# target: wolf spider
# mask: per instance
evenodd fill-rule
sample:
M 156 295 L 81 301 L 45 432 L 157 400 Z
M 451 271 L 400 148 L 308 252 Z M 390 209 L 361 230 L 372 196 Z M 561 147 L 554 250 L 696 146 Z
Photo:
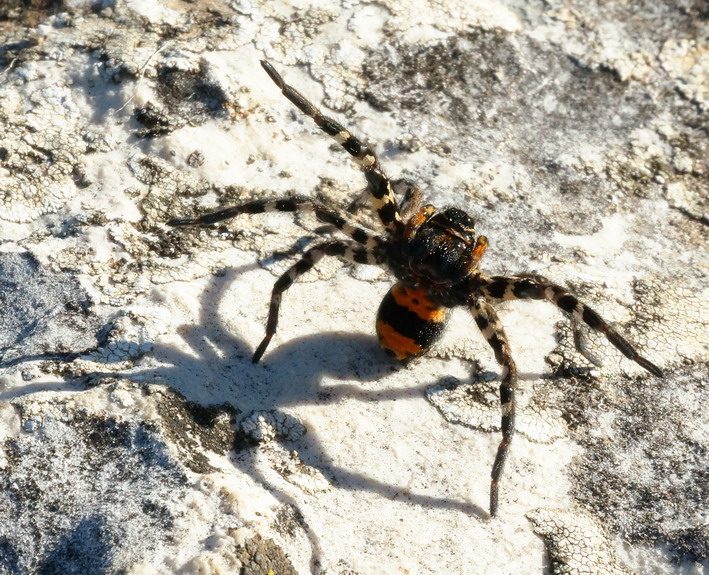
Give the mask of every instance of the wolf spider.
M 574 323 L 582 322 L 603 335 L 624 355 L 658 378 L 664 375 L 658 367 L 640 355 L 635 348 L 596 312 L 562 287 L 539 275 L 487 276 L 479 269 L 479 263 L 488 246 L 487 237 L 475 235 L 474 222 L 466 212 L 453 206 L 439 211 L 430 204 L 423 205 L 421 190 L 405 179 L 390 180 L 385 174 L 374 151 L 337 121 L 325 115 L 283 79 L 269 62 L 261 61 L 262 67 L 286 97 L 303 113 L 313 119 L 319 128 L 338 142 L 362 167 L 372 207 L 383 227 L 383 233 L 378 233 L 354 223 L 349 214 L 307 197 L 297 196 L 278 199 L 250 201 L 197 217 L 173 219 L 166 223 L 171 226 L 210 224 L 240 215 L 270 212 L 312 212 L 318 220 L 342 232 L 349 240 L 329 239 L 312 247 L 274 283 L 265 334 L 252 359 L 255 364 L 260 360 L 276 331 L 282 295 L 296 279 L 309 270 L 324 256 L 337 256 L 348 262 L 384 266 L 398 280 L 384 298 L 378 310 L 376 329 L 381 346 L 395 359 L 405 361 L 425 353 L 442 336 L 451 308 L 462 306 L 469 310 L 501 367 L 500 399 L 502 436 L 491 471 L 490 513 L 493 517 L 498 511 L 498 486 L 515 429 L 515 394 L 517 370 L 504 329 L 493 305 L 503 301 L 520 299 L 547 300 L 571 316 Z M 588 357 L 577 337 L 577 348 Z M 396 200 L 397 193 L 405 198 L 401 204 Z

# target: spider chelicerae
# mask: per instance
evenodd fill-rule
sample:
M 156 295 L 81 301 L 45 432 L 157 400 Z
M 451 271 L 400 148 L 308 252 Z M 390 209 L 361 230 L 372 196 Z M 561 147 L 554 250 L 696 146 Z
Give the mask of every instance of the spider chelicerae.
M 167 223 L 171 226 L 210 224 L 240 215 L 270 212 L 312 212 L 317 219 L 342 232 L 349 240 L 329 239 L 312 247 L 273 284 L 265 336 L 252 357 L 254 364 L 260 360 L 276 331 L 282 295 L 297 278 L 309 270 L 324 256 L 337 256 L 351 263 L 385 266 L 398 280 L 385 296 L 378 310 L 376 328 L 380 344 L 395 359 L 405 361 L 425 353 L 442 336 L 451 307 L 467 307 L 501 367 L 500 399 L 502 436 L 491 471 L 490 515 L 496 515 L 498 507 L 498 487 L 515 429 L 515 394 L 517 370 L 504 329 L 493 306 L 499 302 L 518 299 L 548 300 L 570 315 L 577 334 L 579 321 L 601 333 L 624 355 L 655 376 L 662 377 L 664 372 L 644 357 L 596 312 L 560 286 L 539 275 L 487 276 L 479 270 L 479 263 L 488 246 L 487 237 L 475 235 L 474 222 L 466 212 L 454 207 L 438 210 L 430 204 L 422 205 L 422 191 L 405 179 L 391 180 L 385 175 L 373 150 L 335 120 L 326 116 L 284 80 L 269 62 L 261 60 L 261 65 L 286 98 L 316 123 L 319 128 L 338 142 L 362 167 L 373 209 L 383 227 L 383 233 L 377 233 L 354 223 L 350 214 L 309 198 L 298 196 L 276 199 L 251 201 L 193 218 L 174 218 Z M 577 348 L 594 362 L 576 337 Z

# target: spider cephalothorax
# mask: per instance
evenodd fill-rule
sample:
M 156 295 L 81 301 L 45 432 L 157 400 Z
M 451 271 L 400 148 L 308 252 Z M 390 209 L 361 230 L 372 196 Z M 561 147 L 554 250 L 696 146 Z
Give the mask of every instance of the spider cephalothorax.
M 455 208 L 450 208 L 442 212 L 436 212 L 433 206 L 427 205 L 406 223 L 404 234 L 406 239 L 405 250 L 409 269 L 417 282 L 427 286 L 432 291 L 446 292 L 454 285 L 459 283 L 469 275 L 473 264 L 473 250 L 475 245 L 474 224 L 466 213 Z
M 262 66 L 284 95 L 325 132 L 336 140 L 362 166 L 373 210 L 384 228 L 381 235 L 354 223 L 349 214 L 304 197 L 252 201 L 193 218 L 176 218 L 167 223 L 172 226 L 209 224 L 239 215 L 277 211 L 284 212 L 309 211 L 319 220 L 341 231 L 349 240 L 329 239 L 305 251 L 300 259 L 274 283 L 265 336 L 253 355 L 253 363 L 259 361 L 276 331 L 281 297 L 298 277 L 309 270 L 324 256 L 338 256 L 349 262 L 386 266 L 398 281 L 385 296 L 377 314 L 376 327 L 380 344 L 394 359 L 405 360 L 423 354 L 439 339 L 445 327 L 450 307 L 467 307 L 502 368 L 500 390 L 502 437 L 491 472 L 490 513 L 495 516 L 498 505 L 498 486 L 515 428 L 515 392 L 517 372 L 506 335 L 493 306 L 501 301 L 517 299 L 546 299 L 571 315 L 575 322 L 583 322 L 606 337 L 619 351 L 654 375 L 661 378 L 663 372 L 644 357 L 597 313 L 561 287 L 538 275 L 486 276 L 477 268 L 489 242 L 484 236 L 476 237 L 472 218 L 464 211 L 452 207 L 438 212 L 432 205 L 422 205 L 422 193 L 407 180 L 390 180 L 384 173 L 374 152 L 338 122 L 322 114 L 317 108 L 283 80 L 269 62 L 261 61 Z M 401 202 L 396 199 L 396 192 L 404 197 Z

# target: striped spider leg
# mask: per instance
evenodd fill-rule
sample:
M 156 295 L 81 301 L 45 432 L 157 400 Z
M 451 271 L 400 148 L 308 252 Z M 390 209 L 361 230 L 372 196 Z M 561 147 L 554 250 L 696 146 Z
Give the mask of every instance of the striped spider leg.
M 592 329 L 604 335 L 610 343 L 629 359 L 635 362 L 649 372 L 658 377 L 664 377 L 663 371 L 651 362 L 640 355 L 636 349 L 594 310 L 571 294 L 564 288 L 555 284 L 543 276 L 534 274 L 523 274 L 516 276 L 509 277 L 499 276 L 485 278 L 485 282 L 481 286 L 481 290 L 487 301 L 493 303 L 517 299 L 534 299 L 539 300 L 546 299 L 570 315 L 575 323 L 574 328 L 574 333 L 575 344 L 579 352 L 596 365 L 599 361 L 588 352 L 578 332 L 578 323 L 583 322 Z
M 350 131 L 337 121 L 325 115 L 316 107 L 291 86 L 286 84 L 280 75 L 269 62 L 262 60 L 261 65 L 281 91 L 285 97 L 289 100 L 302 112 L 314 120 L 317 126 L 324 132 L 335 139 L 358 163 L 362 167 L 368 186 L 373 208 L 384 227 L 388 231 L 393 231 L 402 227 L 402 219 L 390 180 L 382 171 L 378 160 L 372 149 L 353 135 Z
M 493 350 L 497 361 L 503 368 L 499 393 L 502 411 L 501 422 L 502 441 L 499 445 L 491 474 L 490 509 L 491 515 L 496 515 L 498 504 L 498 486 L 514 433 L 516 409 L 515 398 L 516 376 L 516 368 L 504 330 L 492 305 L 499 302 L 520 299 L 546 299 L 571 316 L 575 324 L 575 343 L 577 348 L 584 356 L 589 357 L 587 350 L 583 347 L 581 339 L 577 336 L 578 322 L 583 322 L 594 330 L 601 333 L 624 355 L 657 377 L 663 377 L 663 371 L 638 353 L 633 346 L 614 329 L 596 312 L 560 286 L 539 275 L 527 274 L 509 277 L 500 276 L 486 277 L 480 273 L 476 290 L 484 299 L 474 300 L 470 308 L 477 325 Z M 598 361 L 590 355 L 593 362 Z
M 477 326 L 493 350 L 497 362 L 502 366 L 501 379 L 499 390 L 501 409 L 501 431 L 503 438 L 499 444 L 491 472 L 490 499 L 489 507 L 491 516 L 497 515 L 499 496 L 499 483 L 509 451 L 510 446 L 515 430 L 516 405 L 515 398 L 515 391 L 517 383 L 517 369 L 511 353 L 506 334 L 495 310 L 490 303 L 481 298 L 471 300 L 470 309 Z
M 332 240 L 321 243 L 307 250 L 298 262 L 288 269 L 275 283 L 273 287 L 267 322 L 266 335 L 252 356 L 252 363 L 258 363 L 277 329 L 279 308 L 283 292 L 287 290 L 299 276 L 311 269 L 323 256 L 338 256 L 349 262 L 374 265 L 383 263 L 384 259 L 383 251 L 384 241 L 373 232 L 352 224 L 346 214 L 323 204 L 300 196 L 276 200 L 255 200 L 192 218 L 174 218 L 166 223 L 171 226 L 210 224 L 229 219 L 241 214 L 256 214 L 270 212 L 313 212 L 317 219 L 339 230 L 353 241 Z

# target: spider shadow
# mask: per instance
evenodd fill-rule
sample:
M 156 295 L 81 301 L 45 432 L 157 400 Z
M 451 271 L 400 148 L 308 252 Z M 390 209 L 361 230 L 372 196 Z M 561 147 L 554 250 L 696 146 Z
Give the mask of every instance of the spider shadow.
M 177 327 L 183 341 L 179 346 L 159 341 L 153 342 L 153 349 L 130 370 L 119 372 L 109 370 L 89 374 L 82 379 L 6 392 L 14 397 L 43 390 L 72 391 L 84 389 L 87 381 L 101 381 L 103 377 L 164 385 L 179 392 L 190 402 L 205 407 L 232 405 L 242 418 L 254 411 L 284 410 L 291 406 L 334 404 L 345 398 L 366 402 L 384 402 L 416 397 L 425 402 L 424 390 L 434 381 L 401 389 L 368 389 L 350 382 L 376 382 L 400 367 L 389 359 L 380 348 L 375 337 L 343 331 L 328 332 L 288 341 L 272 348 L 258 365 L 251 364 L 252 346 L 241 339 L 221 314 L 215 313 L 228 297 L 226 291 L 236 277 L 260 270 L 257 264 L 228 269 L 222 276 L 214 276 L 202 292 L 197 319 L 193 324 Z M 466 501 L 409 493 L 400 486 L 382 481 L 364 472 L 355 472 L 335 465 L 328 456 L 319 431 L 311 428 L 303 437 L 286 446 L 297 450 L 302 463 L 319 470 L 338 489 L 372 492 L 391 500 L 405 500 L 407 504 L 455 510 L 484 519 L 488 512 Z M 302 514 L 297 500 L 260 470 L 259 446 L 244 447 L 237 430 L 238 453 L 231 459 L 236 468 L 252 477 L 282 503 Z M 302 522 L 315 558 L 320 556 L 317 534 L 308 531 L 307 522 Z M 232 411 L 227 407 L 215 407 L 224 411 Z M 288 335 L 285 325 L 280 334 Z M 41 358 L 22 358 L 29 361 Z
M 230 268 L 223 277 L 214 277 L 202 293 L 198 318 L 194 324 L 178 328 L 183 340 L 181 348 L 157 342 L 151 354 L 164 365 L 133 372 L 129 378 L 162 383 L 178 391 L 191 401 L 203 406 L 232 404 L 243 418 L 255 411 L 279 411 L 292 406 L 334 404 L 344 398 L 368 402 L 394 401 L 414 397 L 425 402 L 425 390 L 432 382 L 401 389 L 370 390 L 348 382 L 373 382 L 402 367 L 393 363 L 380 348 L 375 337 L 346 331 L 328 332 L 284 342 L 267 352 L 260 364 L 251 363 L 252 346 L 242 340 L 221 314 L 212 313 L 220 306 L 233 279 L 254 268 Z M 411 493 L 400 486 L 383 481 L 364 472 L 354 472 L 336 465 L 330 460 L 318 430 L 312 428 L 295 442 L 282 442 L 289 451 L 295 449 L 304 464 L 319 471 L 338 489 L 372 492 L 391 500 L 405 500 L 407 504 L 458 511 L 482 519 L 489 517 L 487 511 L 466 501 Z M 303 515 L 297 500 L 261 470 L 263 463 L 259 463 L 260 445 L 246 445 L 237 423 L 234 466 L 254 479 L 282 504 Z M 320 555 L 318 534 L 310 532 L 305 520 L 302 525 L 309 540 L 314 562 Z
M 375 337 L 343 331 L 327 332 L 284 342 L 267 351 L 260 364 L 251 364 L 252 348 L 227 326 L 222 315 L 212 315 L 226 296 L 225 292 L 234 278 L 244 273 L 245 268 L 232 268 L 222 277 L 215 277 L 203 292 L 199 320 L 193 325 L 179 328 L 185 344 L 195 353 L 186 353 L 173 347 L 157 344 L 152 353 L 167 366 L 144 372 L 140 376 L 161 381 L 180 392 L 189 400 L 204 405 L 224 403 L 225 396 L 244 416 L 256 411 L 282 410 L 291 406 L 336 404 L 343 399 L 355 399 L 364 402 L 384 402 L 410 398 L 425 400 L 425 389 L 434 382 L 428 382 L 403 389 L 369 389 L 349 382 L 374 382 L 402 367 L 388 358 L 379 346 Z M 296 448 L 304 463 L 319 470 L 339 488 L 370 491 L 391 499 L 401 496 L 402 488 L 362 473 L 357 473 L 338 467 L 330 462 L 317 430 L 311 428 L 291 449 Z M 483 519 L 488 511 L 464 501 L 407 493 L 407 502 L 428 507 L 454 509 Z M 242 449 L 235 463 L 263 484 L 270 483 L 258 470 L 252 458 Z M 279 492 L 277 486 L 269 485 L 269 489 Z M 285 335 L 288 329 L 282 328 L 281 333 Z
M 363 335 L 354 335 L 337 332 L 325 332 L 314 336 L 283 344 L 263 360 L 268 362 L 269 386 L 274 394 L 273 400 L 263 403 L 261 409 L 270 410 L 299 405 L 334 405 L 343 400 L 354 400 L 369 403 L 393 402 L 404 399 L 416 399 L 426 403 L 425 390 L 434 382 L 428 382 L 404 388 L 371 390 L 350 382 L 354 380 L 365 383 L 375 381 L 402 367 L 394 364 L 381 350 L 375 338 Z M 401 499 L 404 491 L 406 503 L 432 508 L 456 510 L 482 519 L 488 517 L 487 511 L 466 501 L 442 497 L 436 497 L 408 492 L 404 486 L 388 483 L 364 472 L 355 472 L 336 465 L 331 461 L 317 429 L 310 428 L 306 435 L 294 442 L 283 441 L 282 445 L 289 450 L 296 449 L 300 460 L 308 466 L 318 469 L 338 488 L 359 491 L 369 491 L 391 500 Z M 307 369 L 291 370 L 296 356 L 308 357 Z M 298 379 L 294 386 L 292 380 Z

